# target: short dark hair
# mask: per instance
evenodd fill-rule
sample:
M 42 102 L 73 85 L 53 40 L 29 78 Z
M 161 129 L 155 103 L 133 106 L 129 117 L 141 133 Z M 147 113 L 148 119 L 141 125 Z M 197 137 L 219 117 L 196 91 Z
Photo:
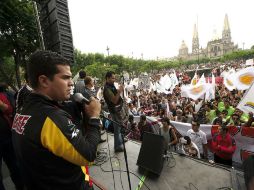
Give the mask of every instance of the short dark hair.
M 170 124 L 170 119 L 167 117 L 163 117 L 165 118 L 162 118 L 161 122 L 166 122 L 169 126 Z
M 105 76 L 106 79 L 109 78 L 113 77 L 111 76 L 115 74 L 116 73 L 112 71 L 108 71 Z
M 187 145 L 190 145 L 191 144 L 191 140 L 189 136 L 184 136 L 184 138 L 187 142 Z
M 84 79 L 86 76 L 86 72 L 82 70 L 80 71 L 79 72 L 79 78 Z
M 133 115 L 129 115 L 128 121 L 129 120 L 134 120 L 134 116 Z
M 146 119 L 146 115 L 141 115 L 140 118 L 140 120 L 145 121 Z
M 27 72 L 29 81 L 32 88 L 36 89 L 38 86 L 38 77 L 42 75 L 44 75 L 50 79 L 51 80 L 53 80 L 54 75 L 58 73 L 59 71 L 57 67 L 57 65 L 70 65 L 70 63 L 67 59 L 55 52 L 49 51 L 44 51 L 40 50 L 35 52 L 29 57 L 29 60 L 27 66 Z
M 195 120 L 192 120 L 192 124 L 194 122 L 198 125 L 196 126 L 200 126 L 200 125 L 199 121 Z
M 87 85 L 91 83 L 93 79 L 89 76 L 86 76 L 84 80 L 85 85 Z

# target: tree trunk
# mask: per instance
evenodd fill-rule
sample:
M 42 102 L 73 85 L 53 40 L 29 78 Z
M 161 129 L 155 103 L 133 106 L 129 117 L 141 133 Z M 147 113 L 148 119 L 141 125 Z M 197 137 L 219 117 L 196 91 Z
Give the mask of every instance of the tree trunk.
M 20 61 L 20 55 L 18 51 L 14 56 L 15 64 L 15 69 L 16 77 L 18 88 L 21 88 L 21 84 L 20 73 L 19 67 L 20 69 L 20 63 L 21 59 Z

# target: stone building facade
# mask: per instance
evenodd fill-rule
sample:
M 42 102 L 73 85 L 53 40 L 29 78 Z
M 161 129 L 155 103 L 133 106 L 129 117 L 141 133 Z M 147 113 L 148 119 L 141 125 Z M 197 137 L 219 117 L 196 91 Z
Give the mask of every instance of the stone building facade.
M 190 60 L 206 58 L 218 58 L 226 54 L 238 49 L 237 45 L 234 45 L 234 42 L 232 42 L 230 28 L 227 14 L 226 13 L 224 20 L 224 25 L 222 33 L 222 37 L 220 38 L 216 36 L 210 41 L 207 43 L 207 47 L 205 48 L 201 48 L 200 49 L 198 32 L 196 24 L 195 23 L 194 28 L 192 42 L 192 52 L 190 53 L 188 52 L 188 48 L 184 41 L 183 40 L 179 51 L 178 58 L 184 60 Z

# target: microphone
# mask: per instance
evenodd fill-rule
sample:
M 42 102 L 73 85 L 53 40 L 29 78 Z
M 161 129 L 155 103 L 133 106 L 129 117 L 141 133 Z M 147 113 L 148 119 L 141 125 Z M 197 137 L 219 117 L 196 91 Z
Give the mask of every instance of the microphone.
M 80 93 L 75 93 L 73 96 L 74 101 L 80 103 L 85 104 L 83 103 L 88 104 L 90 103 L 90 100 L 85 97 Z

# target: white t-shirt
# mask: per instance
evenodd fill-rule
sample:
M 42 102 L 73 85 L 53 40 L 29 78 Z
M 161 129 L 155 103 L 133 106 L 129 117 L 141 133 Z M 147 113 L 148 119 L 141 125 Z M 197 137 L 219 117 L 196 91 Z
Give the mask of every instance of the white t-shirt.
M 187 131 L 187 136 L 189 136 L 190 137 L 192 142 L 194 142 L 197 146 L 199 150 L 200 154 L 201 154 L 205 153 L 203 151 L 203 144 L 207 144 L 207 140 L 206 135 L 202 130 L 197 131 L 199 132 L 194 132 L 193 129 L 191 129 Z

